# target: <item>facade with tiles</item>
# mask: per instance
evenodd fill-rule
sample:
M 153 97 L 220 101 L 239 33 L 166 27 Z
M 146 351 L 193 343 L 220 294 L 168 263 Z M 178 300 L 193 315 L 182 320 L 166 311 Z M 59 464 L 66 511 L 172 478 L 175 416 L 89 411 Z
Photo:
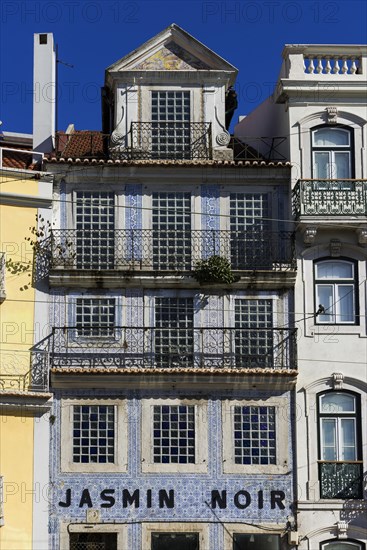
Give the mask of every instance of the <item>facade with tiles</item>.
M 245 142 L 231 138 L 226 128 L 227 89 L 235 84 L 236 69 L 174 24 L 142 46 L 107 69 L 103 95 L 103 134 L 76 131 L 73 126 L 56 136 L 56 149 L 45 164 L 54 177 L 53 231 L 50 240 L 50 335 L 39 344 L 49 355 L 54 400 L 50 428 L 50 460 L 52 495 L 49 526 L 50 549 L 94 549 L 195 550 L 249 548 L 279 550 L 292 547 L 295 507 L 294 436 L 294 390 L 297 373 L 297 340 L 293 320 L 296 269 L 290 207 L 290 164 L 264 139 L 267 154 L 259 154 L 256 139 Z
M 298 540 L 300 549 L 343 550 L 360 550 L 366 547 L 367 508 L 366 501 L 367 427 L 366 393 L 367 369 L 366 299 L 367 221 L 367 170 L 365 149 L 367 116 L 366 93 L 367 49 L 365 45 L 293 45 L 284 47 L 281 72 L 273 96 L 236 126 L 235 135 L 240 139 L 260 133 L 268 135 L 290 134 L 290 139 L 282 145 L 284 154 L 292 163 L 292 196 L 293 214 L 297 223 L 297 252 L 298 274 L 295 290 L 295 322 L 298 329 L 298 359 L 296 440 L 297 444 L 297 492 Z

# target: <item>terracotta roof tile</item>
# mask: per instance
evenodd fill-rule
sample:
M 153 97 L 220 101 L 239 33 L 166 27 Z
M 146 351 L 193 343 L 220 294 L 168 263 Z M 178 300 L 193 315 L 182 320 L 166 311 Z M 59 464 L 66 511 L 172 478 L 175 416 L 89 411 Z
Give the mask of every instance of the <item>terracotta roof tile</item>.
M 33 162 L 32 151 L 28 153 L 13 151 L 9 151 L 4 148 L 2 158 L 2 165 L 4 168 L 8 168 L 24 170 L 41 170 L 40 162 Z
M 57 154 L 67 158 L 72 157 L 70 158 L 90 157 L 99 158 L 104 156 L 103 141 L 103 136 L 101 132 L 97 131 L 76 131 L 70 135 L 63 132 L 58 132 L 56 138 L 56 150 Z
M 294 369 L 287 370 L 283 369 L 250 368 L 246 369 L 240 369 L 225 367 L 220 369 L 216 368 L 195 367 L 179 368 L 156 368 L 132 367 L 128 368 L 110 367 L 94 367 L 90 368 L 78 367 L 53 367 L 50 372 L 57 374 L 126 374 L 138 374 L 142 375 L 153 374 L 176 374 L 221 375 L 225 374 L 241 375 L 256 374 L 265 375 L 297 376 L 298 372 Z

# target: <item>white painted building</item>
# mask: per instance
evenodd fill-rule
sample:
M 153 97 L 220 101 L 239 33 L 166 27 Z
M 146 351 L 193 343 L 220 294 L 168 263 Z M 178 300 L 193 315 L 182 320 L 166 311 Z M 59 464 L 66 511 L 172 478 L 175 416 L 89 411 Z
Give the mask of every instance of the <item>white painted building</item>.
M 367 413 L 366 408 L 367 368 L 366 295 L 367 224 L 367 175 L 366 134 L 367 112 L 366 99 L 367 47 L 357 45 L 289 45 L 283 49 L 283 63 L 274 94 L 236 126 L 235 135 L 245 141 L 255 135 L 282 136 L 288 135 L 290 139 L 278 143 L 281 151 L 292 164 L 292 204 L 297 233 L 298 274 L 295 289 L 295 322 L 298 329 L 298 367 L 296 416 L 298 492 L 296 510 L 299 549 L 313 550 L 360 550 L 365 548 L 367 527 L 366 478 L 367 452 Z

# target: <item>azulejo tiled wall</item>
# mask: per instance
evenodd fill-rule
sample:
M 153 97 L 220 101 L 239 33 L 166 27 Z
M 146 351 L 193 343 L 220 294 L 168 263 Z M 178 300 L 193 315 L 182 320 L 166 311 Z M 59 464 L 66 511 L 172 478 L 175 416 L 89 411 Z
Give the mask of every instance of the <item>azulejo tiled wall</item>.
M 289 473 L 277 475 L 255 474 L 223 474 L 221 403 L 223 399 L 260 400 L 275 396 L 284 398 L 284 415 L 290 410 L 290 393 L 286 393 L 214 391 L 208 396 L 186 391 L 181 397 L 207 399 L 208 409 L 206 418 L 208 435 L 208 457 L 207 472 L 199 474 L 184 474 L 142 473 L 141 440 L 142 436 L 141 415 L 141 400 L 148 398 L 177 398 L 177 392 L 143 392 L 138 390 L 111 394 L 102 390 L 84 391 L 55 392 L 54 413 L 56 419 L 51 428 L 51 467 L 52 501 L 50 509 L 50 533 L 53 549 L 58 548 L 58 533 L 60 521 L 81 522 L 86 521 L 86 511 L 90 505 L 99 510 L 102 522 L 119 522 L 129 524 L 129 539 L 134 541 L 134 548 L 140 549 L 140 522 L 181 522 L 194 522 L 199 520 L 210 524 L 210 536 L 215 538 L 217 545 L 222 536 L 222 532 L 218 525 L 227 522 L 261 523 L 266 522 L 277 523 L 284 527 L 292 508 L 293 497 L 291 425 L 289 421 Z M 84 399 L 90 397 L 97 399 L 110 398 L 128 400 L 128 467 L 126 473 L 106 473 L 86 474 L 61 472 L 60 459 L 61 431 L 60 414 L 63 398 Z M 226 492 L 226 507 L 213 509 L 212 502 L 213 491 Z M 139 490 L 139 507 L 134 505 L 123 505 L 123 490 L 128 490 L 130 495 Z M 114 505 L 108 508 L 101 507 L 101 492 L 107 489 L 113 490 Z M 173 506 L 160 505 L 160 496 L 170 495 L 173 490 Z M 284 493 L 284 508 L 272 503 L 272 496 Z M 70 489 L 70 506 L 60 506 L 58 502 L 67 502 L 67 489 Z

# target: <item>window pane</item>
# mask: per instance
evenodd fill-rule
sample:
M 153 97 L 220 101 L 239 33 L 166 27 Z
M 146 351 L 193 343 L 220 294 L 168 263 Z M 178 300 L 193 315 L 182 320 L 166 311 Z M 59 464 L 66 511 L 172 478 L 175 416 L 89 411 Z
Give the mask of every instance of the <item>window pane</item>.
M 152 533 L 152 550 L 199 550 L 199 533 Z
M 314 152 L 314 178 L 319 179 L 328 179 L 330 176 L 329 168 L 330 166 L 330 154 L 327 152 Z
M 280 536 L 276 535 L 243 534 L 234 533 L 233 538 L 233 550 L 280 550 Z
M 350 395 L 342 393 L 329 393 L 321 396 L 321 413 L 328 413 L 351 412 L 355 412 L 355 398 Z
M 321 419 L 322 437 L 322 460 L 327 460 L 332 461 L 337 460 L 336 443 L 336 419 L 323 418 Z
M 322 128 L 313 132 L 313 142 L 314 146 L 324 147 L 341 146 L 349 146 L 350 132 L 342 129 L 334 128 Z
M 153 416 L 153 457 L 154 463 L 167 464 L 184 464 L 195 463 L 195 407 L 182 405 L 157 405 L 152 408 Z
M 336 322 L 355 322 L 354 303 L 354 289 L 353 285 L 337 285 L 337 291 L 336 298 L 337 300 L 336 307 L 338 314 L 336 317 Z
M 334 322 L 333 293 L 333 285 L 316 285 L 316 310 L 320 304 L 325 308 L 325 314 L 320 314 L 317 318 L 318 322 L 323 323 L 330 323 Z
M 353 279 L 354 275 L 354 266 L 351 262 L 331 261 L 317 262 L 315 266 L 316 279 Z
M 334 152 L 333 158 L 333 162 L 331 168 L 331 178 L 336 179 L 347 179 L 351 177 L 350 168 L 350 157 L 349 152 Z
M 73 407 L 73 463 L 114 463 L 115 412 L 114 406 L 98 405 L 94 406 L 82 405 L 77 405 Z
M 355 419 L 340 419 L 340 423 L 341 453 L 340 460 L 356 460 L 356 452 L 355 429 Z
M 238 406 L 234 406 L 234 412 L 234 460 L 236 464 L 255 465 L 253 464 L 262 465 L 276 464 L 276 442 L 275 419 L 275 407 L 270 407 Z

